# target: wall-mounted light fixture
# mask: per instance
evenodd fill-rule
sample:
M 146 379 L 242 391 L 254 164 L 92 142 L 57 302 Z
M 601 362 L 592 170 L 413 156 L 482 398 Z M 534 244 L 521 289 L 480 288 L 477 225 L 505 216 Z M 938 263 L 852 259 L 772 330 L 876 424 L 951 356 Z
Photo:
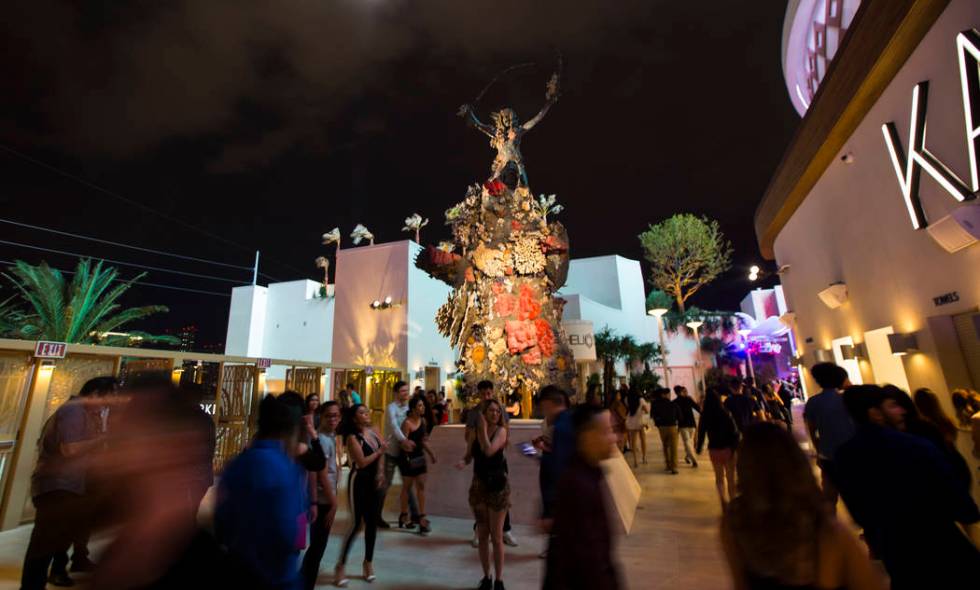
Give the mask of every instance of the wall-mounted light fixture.
M 918 346 L 917 339 L 914 333 L 896 333 L 888 335 L 888 341 L 893 355 L 900 356 L 918 351 Z
M 55 367 L 55 360 L 41 360 L 40 368 L 39 366 L 40 371 L 49 373 L 53 371 Z
M 852 345 L 846 344 L 842 344 L 840 348 L 842 357 L 845 360 L 868 359 L 866 344 L 862 342 Z
M 848 301 L 848 292 L 846 284 L 842 282 L 835 282 L 823 290 L 818 293 L 818 296 L 825 305 L 831 309 L 836 309 Z
M 394 307 L 399 304 L 394 303 L 392 298 L 390 295 L 381 300 L 374 300 L 370 305 L 371 308 L 376 310 L 383 309 L 388 309 Z
M 834 358 L 832 353 L 833 352 L 827 349 L 815 349 L 813 353 L 816 363 L 833 362 Z

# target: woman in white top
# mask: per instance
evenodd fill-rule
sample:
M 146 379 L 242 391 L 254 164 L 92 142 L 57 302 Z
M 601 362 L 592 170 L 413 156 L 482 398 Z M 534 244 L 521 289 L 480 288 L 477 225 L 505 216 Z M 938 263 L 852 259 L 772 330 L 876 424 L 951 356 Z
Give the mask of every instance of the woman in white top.
M 636 450 L 639 443 L 641 450 L 642 463 L 646 464 L 646 439 L 644 430 L 646 426 L 646 417 L 649 416 L 650 406 L 648 402 L 640 396 L 634 388 L 630 388 L 627 397 L 627 408 L 628 412 L 626 420 L 626 427 L 628 435 L 629 446 L 632 453 L 634 466 L 638 468 Z

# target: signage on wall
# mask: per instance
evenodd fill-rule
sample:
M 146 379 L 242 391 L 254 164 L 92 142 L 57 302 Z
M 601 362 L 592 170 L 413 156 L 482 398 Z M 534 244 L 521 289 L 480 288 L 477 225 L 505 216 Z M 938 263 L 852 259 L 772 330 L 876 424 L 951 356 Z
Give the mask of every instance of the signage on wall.
M 562 326 L 565 336 L 565 342 L 569 347 L 576 362 L 582 362 L 593 361 L 597 359 L 595 349 L 593 329 L 593 323 L 590 321 L 563 321 Z
M 39 341 L 36 343 L 34 355 L 36 358 L 47 359 L 60 359 L 65 357 L 67 348 L 67 343 L 61 342 L 43 341 Z
M 936 307 L 953 303 L 960 301 L 960 298 L 957 291 L 952 291 L 932 298 Z
M 956 44 L 964 113 L 965 135 L 968 151 L 969 183 L 961 179 L 926 147 L 926 117 L 929 82 L 920 82 L 913 88 L 907 157 L 894 122 L 885 123 L 882 127 L 884 138 L 912 224 L 915 229 L 926 228 L 928 224 L 919 195 L 919 183 L 922 170 L 958 201 L 972 200 L 980 189 L 980 164 L 977 159 L 980 148 L 980 64 L 980 33 L 973 29 L 960 33 L 956 39 Z

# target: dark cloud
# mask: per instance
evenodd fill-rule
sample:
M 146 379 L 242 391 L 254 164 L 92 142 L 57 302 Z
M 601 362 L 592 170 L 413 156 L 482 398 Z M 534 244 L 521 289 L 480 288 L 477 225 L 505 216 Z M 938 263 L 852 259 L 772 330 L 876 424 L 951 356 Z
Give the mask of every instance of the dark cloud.
M 188 0 L 129 2 L 66 2 L 62 0 L 27 0 L 8 5 L 2 33 L 9 42 L 1 66 L 25 78 L 13 97 L 19 104 L 7 126 L 76 151 L 98 151 L 114 156 L 147 150 L 167 139 L 219 135 L 227 141 L 213 168 L 222 172 L 268 161 L 296 144 L 319 145 L 328 140 L 328 122 L 353 99 L 386 80 L 397 63 L 421 50 L 429 54 L 462 52 L 480 60 L 488 53 L 521 55 L 551 46 L 573 51 L 600 42 L 602 29 L 620 25 L 656 8 L 656 2 L 561 1 L 359 0 Z M 272 118 L 257 131 L 248 118 L 259 112 Z

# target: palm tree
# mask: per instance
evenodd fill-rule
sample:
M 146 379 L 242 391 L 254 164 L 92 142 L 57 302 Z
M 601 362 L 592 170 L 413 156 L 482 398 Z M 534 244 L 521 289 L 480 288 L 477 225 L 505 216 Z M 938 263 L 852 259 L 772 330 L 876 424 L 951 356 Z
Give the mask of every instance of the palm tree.
M 23 317 L 22 313 L 17 306 L 14 300 L 16 296 L 12 296 L 0 302 L 0 337 L 5 337 L 15 334 L 20 323 Z
M 659 344 L 648 342 L 637 346 L 635 359 L 644 364 L 644 370 L 650 370 L 651 363 L 660 363 L 662 356 L 662 350 Z
M 619 351 L 619 339 L 610 328 L 606 327 L 594 334 L 594 342 L 597 358 L 603 362 L 603 392 L 607 394 L 611 391 L 613 378 L 615 369 L 615 364 Z
M 89 259 L 81 259 L 77 266 L 69 283 L 60 270 L 51 268 L 44 262 L 36 266 L 17 260 L 5 276 L 19 292 L 29 311 L 21 316 L 15 334 L 23 338 L 74 343 L 129 344 L 136 342 L 155 342 L 177 344 L 178 340 L 171 336 L 156 336 L 140 332 L 131 332 L 127 334 L 112 334 L 125 325 L 153 314 L 168 311 L 167 307 L 156 305 L 128 308 L 122 308 L 118 300 L 144 273 L 126 281 L 118 281 L 118 269 L 103 266 L 101 260 L 93 266 Z

